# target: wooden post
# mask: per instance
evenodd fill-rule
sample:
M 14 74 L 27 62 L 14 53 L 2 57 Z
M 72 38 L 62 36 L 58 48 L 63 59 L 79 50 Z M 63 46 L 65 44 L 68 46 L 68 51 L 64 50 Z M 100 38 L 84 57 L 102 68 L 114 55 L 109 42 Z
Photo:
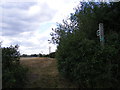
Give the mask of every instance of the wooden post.
M 97 36 L 99 36 L 100 40 L 101 46 L 104 47 L 104 41 L 105 43 L 104 36 L 104 32 L 103 23 L 99 23 L 99 30 L 97 30 Z
M 101 46 L 104 47 L 104 32 L 103 23 L 100 23 L 99 26 L 100 34 L 100 38 Z

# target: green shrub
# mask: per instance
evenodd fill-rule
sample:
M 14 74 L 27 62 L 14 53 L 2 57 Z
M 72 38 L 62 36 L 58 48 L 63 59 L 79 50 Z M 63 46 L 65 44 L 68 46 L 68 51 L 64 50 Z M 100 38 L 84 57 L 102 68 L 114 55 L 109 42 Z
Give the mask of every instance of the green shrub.
M 76 36 L 71 36 L 71 40 L 69 37 L 68 39 L 61 41 L 60 46 L 59 44 L 57 52 L 58 68 L 59 70 L 62 75 L 79 84 L 80 87 L 119 87 L 120 81 L 120 58 L 119 54 L 120 52 L 120 48 L 117 44 L 111 45 L 107 45 L 103 48 L 99 46 L 101 45 L 95 43 L 93 40 L 83 39 L 81 39 Z M 67 42 L 65 41 L 67 40 Z
M 120 15 L 119 17 L 120 11 L 119 13 L 120 7 L 120 2 L 116 3 L 97 3 L 89 2 L 87 3 L 83 2 L 80 7 L 77 8 L 75 14 L 72 14 L 69 20 L 69 24 L 67 21 L 63 21 L 63 24 L 58 24 L 57 28 L 53 29 L 54 33 L 51 34 L 53 43 L 54 43 L 58 44 L 57 48 L 56 57 L 58 61 L 58 69 L 61 74 L 67 78 L 73 81 L 79 85 L 79 87 L 83 87 L 104 88 L 112 88 L 110 87 L 117 88 L 115 87 L 120 88 L 119 83 L 120 85 L 120 30 L 120 24 L 119 26 L 120 20 Z M 99 37 L 96 36 L 96 32 L 98 28 L 99 23 L 103 23 L 104 27 L 105 41 L 104 47 L 101 47 Z M 117 17 L 117 19 L 114 18 Z
M 18 46 L 16 45 L 15 47 L 11 46 L 10 47 L 2 48 L 2 87 L 5 88 L 20 88 L 24 87 L 25 83 L 27 79 L 26 76 L 27 68 L 24 67 L 20 65 L 20 61 L 19 60 L 20 56 L 19 51 L 16 50 L 18 50 Z

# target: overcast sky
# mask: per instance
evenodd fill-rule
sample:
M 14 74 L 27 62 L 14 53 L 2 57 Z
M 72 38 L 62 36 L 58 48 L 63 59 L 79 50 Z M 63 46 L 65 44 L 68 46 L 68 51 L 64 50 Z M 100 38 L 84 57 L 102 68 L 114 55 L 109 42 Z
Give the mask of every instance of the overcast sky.
M 6 46 L 14 45 L 18 44 L 20 46 L 19 49 L 21 54 L 32 54 L 36 53 L 36 54 L 40 53 L 45 54 L 49 53 L 48 48 L 49 50 L 49 46 L 51 46 L 51 50 L 53 53 L 56 49 L 56 45 L 50 44 L 48 43 L 48 39 L 51 39 L 50 32 L 52 32 L 52 28 L 55 28 L 56 26 L 56 22 L 61 23 L 62 20 L 69 17 L 70 13 L 74 12 L 73 8 L 77 6 L 79 4 L 79 0 L 2 0 L 0 3 L 0 30 L 1 28 L 0 32 L 3 31 L 0 34 L 0 41 L 3 41 L 2 44 L 3 47 L 8 47 Z

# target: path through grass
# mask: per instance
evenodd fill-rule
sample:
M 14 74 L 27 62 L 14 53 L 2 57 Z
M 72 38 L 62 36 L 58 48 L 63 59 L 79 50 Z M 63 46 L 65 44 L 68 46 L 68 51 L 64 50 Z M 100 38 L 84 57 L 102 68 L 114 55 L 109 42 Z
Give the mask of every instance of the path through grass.
M 72 83 L 64 78 L 60 75 L 57 69 L 57 64 L 55 59 L 49 58 L 41 58 L 36 57 L 32 58 L 21 58 L 20 60 L 22 65 L 23 65 L 27 66 L 29 70 L 28 73 L 28 79 L 29 81 L 27 83 L 26 88 L 76 88 L 76 86 Z

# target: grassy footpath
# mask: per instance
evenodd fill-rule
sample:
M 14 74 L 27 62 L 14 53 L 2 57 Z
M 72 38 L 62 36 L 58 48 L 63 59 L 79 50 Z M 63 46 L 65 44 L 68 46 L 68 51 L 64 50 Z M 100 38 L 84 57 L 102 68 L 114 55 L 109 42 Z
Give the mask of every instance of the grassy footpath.
M 55 59 L 49 58 L 40 58 L 36 57 L 38 58 L 34 57 L 36 58 L 21 58 L 20 60 L 22 65 L 24 65 L 28 67 L 29 68 L 28 75 L 28 79 L 29 81 L 27 83 L 26 88 L 40 88 L 38 87 L 45 88 L 76 88 L 76 86 L 74 85 L 69 81 L 62 77 L 59 73 L 57 69 L 57 64 Z

